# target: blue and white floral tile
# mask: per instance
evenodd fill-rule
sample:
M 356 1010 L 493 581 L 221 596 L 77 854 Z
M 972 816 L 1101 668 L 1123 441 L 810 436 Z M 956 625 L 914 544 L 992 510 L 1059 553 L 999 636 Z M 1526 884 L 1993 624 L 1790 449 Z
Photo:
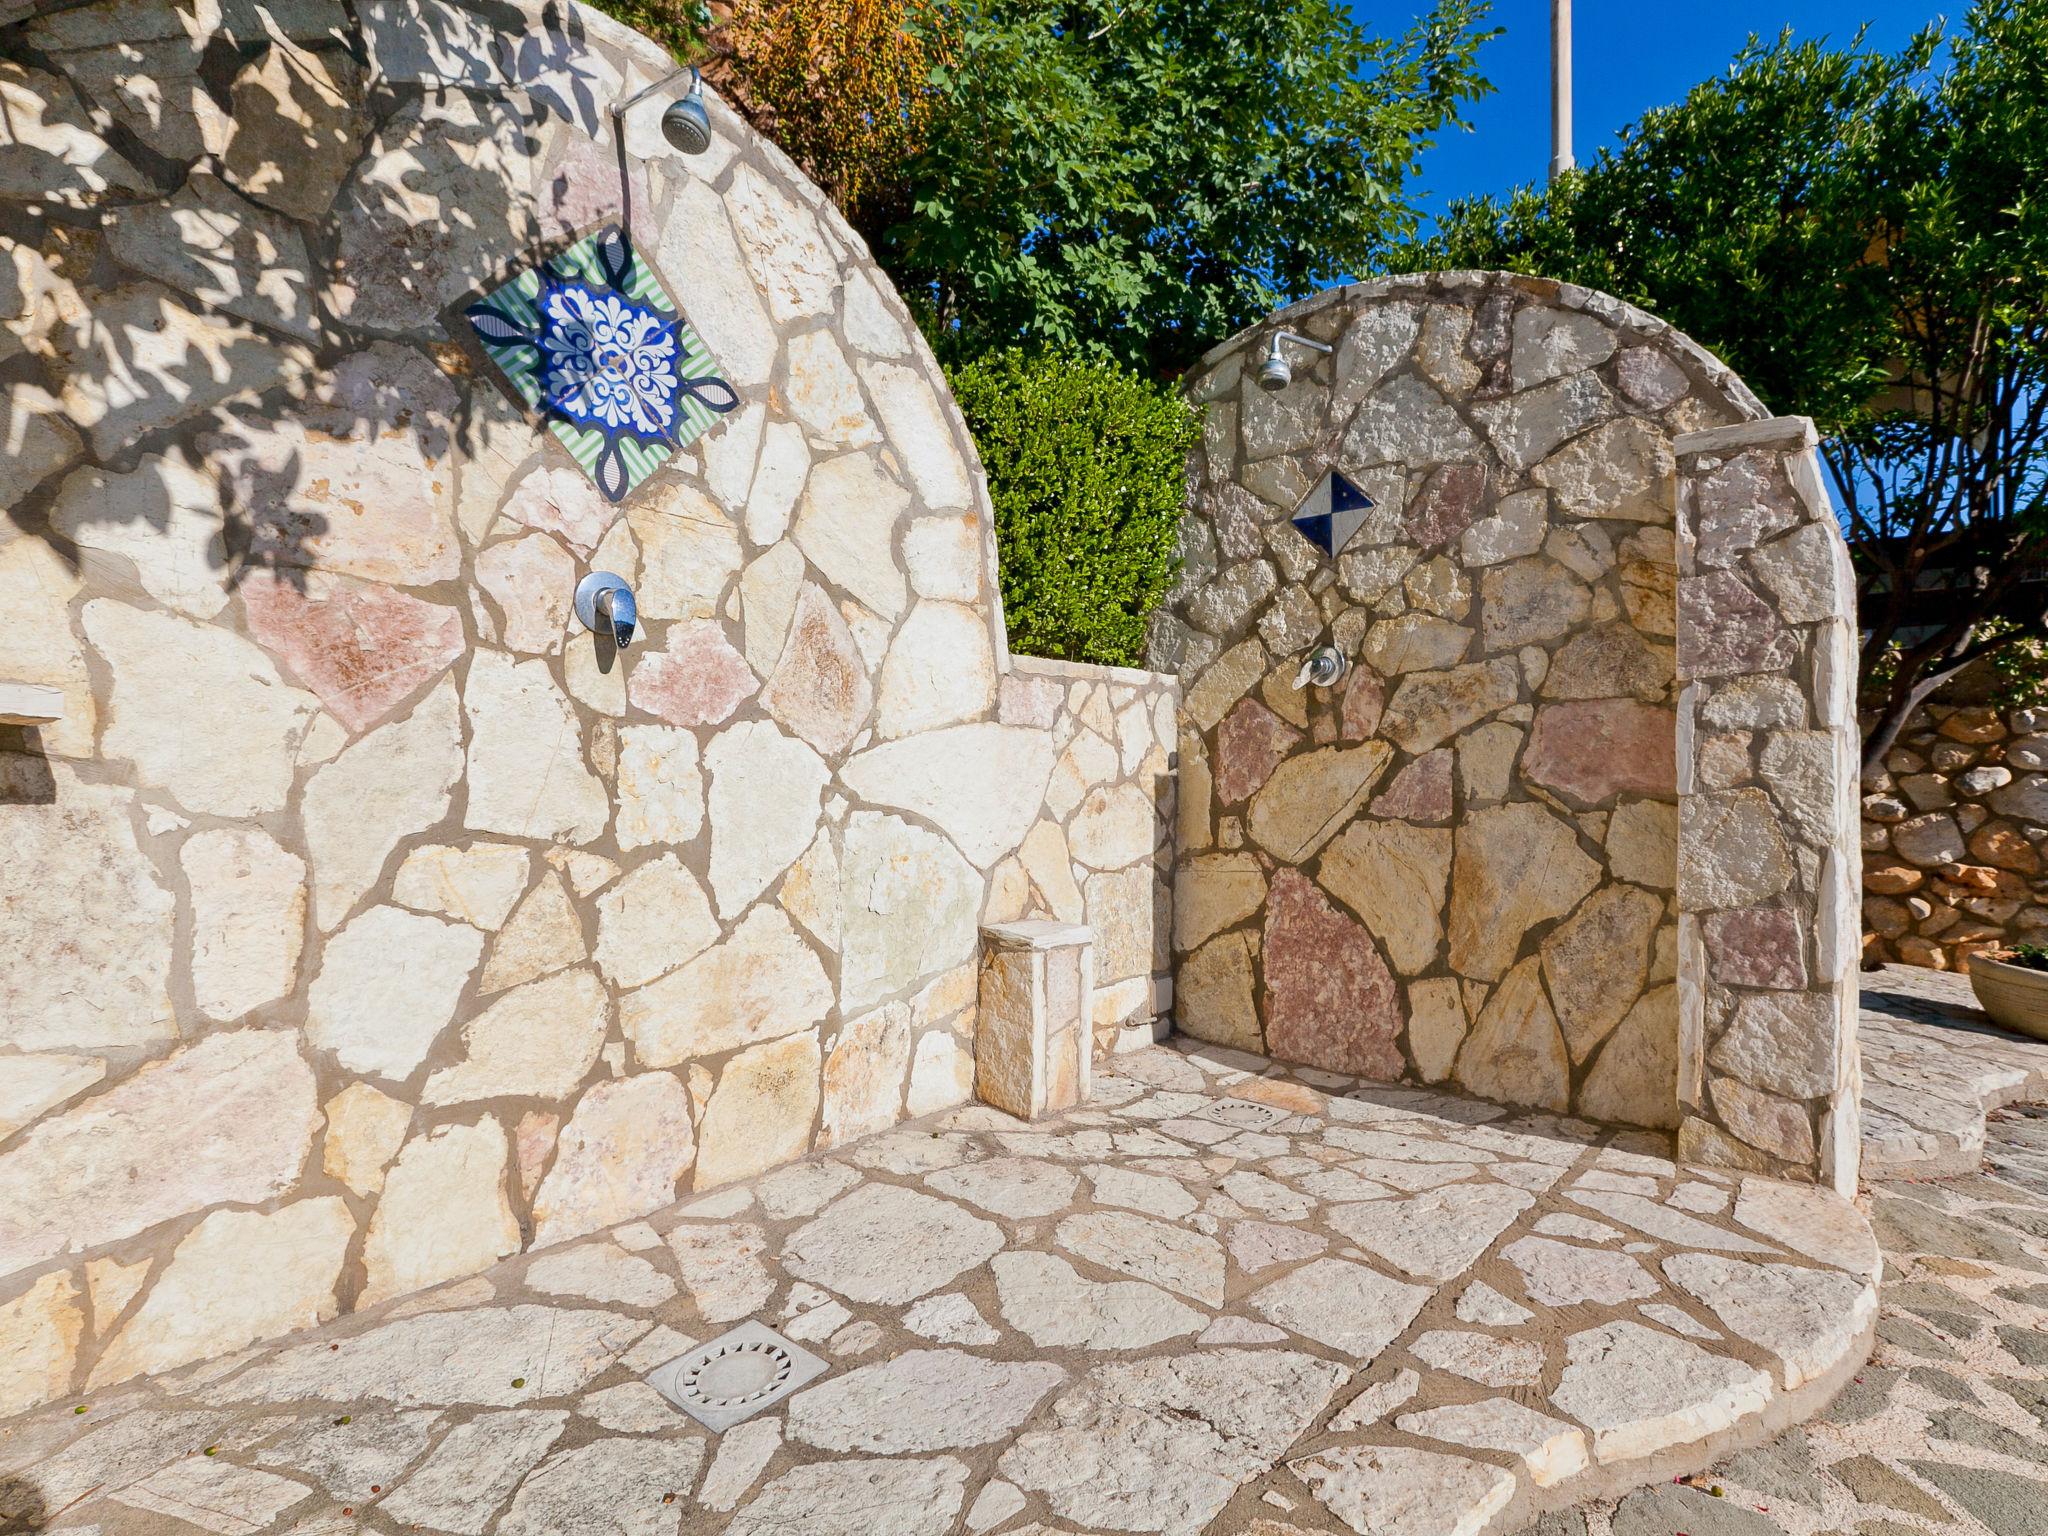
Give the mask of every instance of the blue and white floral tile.
M 522 399 L 545 417 L 551 429 L 610 502 L 621 502 L 668 459 L 738 405 L 738 396 L 706 346 L 625 234 L 615 224 L 584 237 L 542 264 L 525 269 L 465 312 L 480 341 Z

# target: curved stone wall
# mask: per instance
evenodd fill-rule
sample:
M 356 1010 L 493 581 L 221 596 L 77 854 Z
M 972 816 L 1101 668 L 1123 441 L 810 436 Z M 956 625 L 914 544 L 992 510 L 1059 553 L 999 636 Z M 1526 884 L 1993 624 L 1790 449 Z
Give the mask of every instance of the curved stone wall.
M 0 31 L 6 454 L 0 456 L 0 681 L 55 689 L 62 718 L 0 734 L 0 1412 L 176 1365 L 459 1276 L 970 1094 L 978 925 L 1038 913 L 1097 924 L 1102 1034 L 1151 1015 L 1173 708 L 1170 679 L 1086 669 L 1009 671 L 980 466 L 932 357 L 860 241 L 787 160 L 714 101 L 710 152 L 676 156 L 655 128 L 665 95 L 638 106 L 615 144 L 607 104 L 670 67 L 652 44 L 573 4 L 98 0 Z M 705 339 L 741 405 L 616 507 L 501 385 L 462 308 L 580 233 L 629 218 L 640 250 Z M 624 656 L 602 656 L 567 606 L 586 569 L 618 571 L 638 587 L 643 638 Z
M 1153 664 L 1177 669 L 1186 689 L 1175 924 L 1177 1023 L 1192 1034 L 1335 1070 L 1456 1084 L 1488 1097 L 1654 1127 L 1678 1124 L 1675 437 L 1765 414 L 1739 380 L 1668 326 L 1611 299 L 1551 283 L 1495 274 L 1450 274 L 1331 290 L 1212 352 L 1190 388 L 1207 406 L 1206 436 L 1189 461 L 1194 510 L 1184 542 L 1185 574 L 1153 636 Z M 1376 504 L 1333 559 L 1289 524 L 1305 496 L 1336 469 Z M 1288 344 L 1295 382 L 1270 394 L 1253 377 L 1264 344 L 1280 325 L 1335 346 L 1330 357 Z M 1306 651 L 1325 642 L 1343 650 L 1353 669 L 1335 689 L 1294 687 Z

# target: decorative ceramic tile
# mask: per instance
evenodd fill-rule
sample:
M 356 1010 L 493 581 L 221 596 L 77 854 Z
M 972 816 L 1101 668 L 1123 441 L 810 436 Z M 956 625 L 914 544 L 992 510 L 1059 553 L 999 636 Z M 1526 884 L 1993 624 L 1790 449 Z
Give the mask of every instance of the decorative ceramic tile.
M 1332 471 L 1323 478 L 1304 500 L 1291 520 L 1297 530 L 1329 558 L 1340 554 L 1377 503 L 1342 474 Z
M 737 391 L 719 375 L 715 359 L 621 229 L 614 224 L 585 237 L 538 266 L 528 268 L 465 311 L 481 343 L 525 402 L 543 414 L 551 429 L 610 501 L 619 502 L 680 448 L 692 441 L 738 404 Z

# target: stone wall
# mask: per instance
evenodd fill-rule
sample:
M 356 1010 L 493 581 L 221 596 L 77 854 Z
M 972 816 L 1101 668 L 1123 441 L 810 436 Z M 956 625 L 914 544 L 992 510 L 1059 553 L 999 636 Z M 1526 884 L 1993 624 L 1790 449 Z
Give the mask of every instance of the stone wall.
M 1857 767 L 1855 582 L 1823 479 L 1812 422 L 1784 418 L 1689 434 L 1676 441 L 1678 468 L 1679 1076 L 1681 1158 L 1822 1181 L 1853 1198 L 1860 1147 L 1857 954 Z
M 1193 453 L 1185 575 L 1153 637 L 1153 663 L 1178 670 L 1186 688 L 1175 909 L 1176 1023 L 1188 1033 L 1335 1070 L 1458 1085 L 1486 1097 L 1661 1128 L 1678 1124 L 1674 437 L 1764 414 L 1728 371 L 1669 327 L 1614 300 L 1552 283 L 1493 274 L 1451 274 L 1336 289 L 1284 312 L 1208 356 L 1191 389 L 1207 407 L 1205 438 Z M 1349 544 L 1330 560 L 1289 523 L 1320 476 L 1336 468 L 1377 503 Z M 1291 347 L 1295 382 L 1270 395 L 1252 377 L 1264 343 L 1281 324 L 1336 346 L 1333 358 Z M 1304 654 L 1324 642 L 1341 648 L 1353 669 L 1336 689 L 1294 689 Z
M 1094 933 L 1094 1026 L 1096 1058 L 1152 1041 L 1172 1007 L 1170 935 L 1174 821 L 1174 750 L 1178 738 L 1179 683 L 1169 675 L 1017 656 L 1000 688 L 999 717 L 1005 724 L 1049 729 L 1058 753 L 1044 796 L 1044 810 L 1013 856 L 995 869 L 989 921 L 1047 917 L 1089 925 Z
M 1862 809 L 1864 957 L 1868 964 L 1895 961 L 1937 969 L 1966 970 L 1969 955 L 2023 943 L 2048 943 L 2048 740 L 2048 710 L 1935 703 L 1915 713 L 1877 779 L 1866 781 Z
M 55 687 L 63 718 L 0 735 L 0 1413 L 171 1367 L 478 1270 L 969 1095 L 978 927 L 1033 912 L 1098 925 L 1109 1029 L 1152 1011 L 1172 679 L 1009 663 L 980 467 L 928 349 L 856 236 L 783 157 L 714 101 L 710 152 L 678 157 L 658 136 L 659 95 L 630 114 L 621 157 L 605 105 L 670 67 L 652 44 L 562 0 L 466 8 L 408 0 L 203 6 L 99 0 L 1 30 L 0 333 L 10 377 L 0 483 L 0 680 Z M 616 507 L 502 389 L 461 313 L 514 267 L 628 213 L 641 247 L 736 387 L 741 406 Z M 586 569 L 616 570 L 637 586 L 644 631 L 629 653 L 603 656 L 567 606 Z

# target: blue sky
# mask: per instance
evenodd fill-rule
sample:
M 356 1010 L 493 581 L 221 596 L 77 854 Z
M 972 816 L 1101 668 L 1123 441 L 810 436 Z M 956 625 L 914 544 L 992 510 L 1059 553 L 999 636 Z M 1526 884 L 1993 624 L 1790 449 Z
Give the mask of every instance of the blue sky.
M 1772 36 L 1788 24 L 1802 37 L 1825 35 L 1846 42 L 1863 22 L 1872 22 L 1872 42 L 1889 51 L 1940 13 L 1958 21 L 1968 6 L 1956 0 L 1620 0 L 1574 0 L 1575 90 L 1574 148 L 1583 162 L 1646 108 L 1676 100 L 1693 84 L 1721 70 L 1751 32 Z M 1433 215 L 1457 196 L 1499 191 L 1546 176 L 1549 157 L 1549 0 L 1495 0 L 1492 24 L 1506 30 L 1482 50 L 1482 68 L 1497 90 L 1470 110 L 1475 132 L 1447 134 L 1422 162 L 1418 202 Z M 1396 31 L 1416 8 L 1382 0 L 1350 0 L 1368 26 Z

